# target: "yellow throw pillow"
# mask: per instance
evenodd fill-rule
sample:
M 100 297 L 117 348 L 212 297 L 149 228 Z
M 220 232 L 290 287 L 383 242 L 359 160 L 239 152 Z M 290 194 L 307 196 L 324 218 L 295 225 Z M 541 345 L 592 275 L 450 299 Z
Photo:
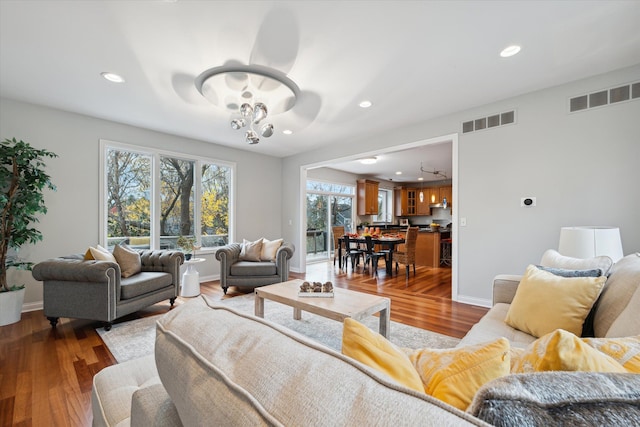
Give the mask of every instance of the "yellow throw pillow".
M 94 260 L 103 261 L 117 262 L 115 258 L 111 252 L 104 248 L 99 245 L 95 246 L 97 247 L 90 247 L 89 249 Z
M 84 255 L 84 260 L 95 260 L 91 252 L 91 248 L 88 248 Z
M 260 257 L 261 261 L 275 261 L 276 254 L 278 250 L 281 246 L 283 242 L 283 239 L 279 239 L 272 241 L 268 240 L 264 238 L 262 240 L 262 248 Z
M 575 335 L 567 331 L 559 329 L 538 339 L 529 345 L 513 364 L 512 373 L 526 373 L 546 371 L 580 371 L 603 372 L 626 372 L 622 365 L 611 357 L 596 350 L 588 345 Z
M 640 336 L 631 336 L 633 337 L 613 338 L 583 338 L 583 341 L 600 352 L 612 357 L 628 371 L 632 373 L 640 374 Z
M 505 321 L 508 325 L 536 337 L 540 337 L 557 329 L 564 329 L 577 335 L 581 333 L 583 324 L 593 305 L 599 296 L 606 280 L 606 276 L 596 277 L 560 277 L 529 264 L 526 270 L 510 306 Z
M 121 273 L 121 277 L 126 278 L 138 273 L 141 271 L 141 259 L 139 253 L 125 245 L 118 244 L 114 247 L 113 254 L 120 267 Z
M 407 357 L 399 348 L 379 334 L 375 333 L 364 325 L 352 319 L 348 318 L 344 320 L 342 343 L 342 353 L 388 376 L 397 382 L 411 389 L 424 393 L 424 389 L 420 377 Z
M 420 376 L 426 393 L 464 411 L 470 404 L 478 389 L 486 383 L 492 380 L 509 374 L 510 368 L 510 344 L 506 338 L 501 338 L 493 342 L 452 349 L 417 349 L 409 357 Z

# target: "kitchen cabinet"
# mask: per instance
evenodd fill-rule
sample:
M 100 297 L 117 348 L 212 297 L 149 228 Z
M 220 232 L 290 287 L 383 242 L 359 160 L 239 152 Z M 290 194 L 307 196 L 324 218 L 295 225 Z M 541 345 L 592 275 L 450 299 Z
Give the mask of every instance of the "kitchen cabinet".
M 444 187 L 439 187 L 439 202 L 442 203 L 444 199 L 445 198 L 446 198 L 448 206 L 451 206 L 452 202 L 452 186 L 442 186 Z
M 430 193 L 428 188 L 422 188 L 417 190 L 417 202 L 416 215 L 430 215 Z M 422 191 L 423 197 L 421 201 L 420 194 Z
M 440 263 L 440 232 L 428 232 L 422 231 L 418 233 L 418 237 L 416 243 L 416 264 L 421 266 L 432 267 L 438 267 Z
M 357 215 L 378 215 L 378 197 L 379 183 L 376 181 L 362 179 L 357 181 Z
M 397 187 L 394 190 L 394 206 L 395 216 L 413 216 L 417 214 L 417 188 Z

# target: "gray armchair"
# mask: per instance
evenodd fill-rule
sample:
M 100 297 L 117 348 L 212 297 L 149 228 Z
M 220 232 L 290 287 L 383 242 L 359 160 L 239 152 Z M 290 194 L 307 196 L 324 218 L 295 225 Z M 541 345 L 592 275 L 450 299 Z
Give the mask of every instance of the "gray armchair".
M 276 252 L 275 262 L 269 261 L 241 261 L 239 258 L 242 247 L 240 243 L 232 243 L 219 248 L 215 254 L 216 259 L 220 261 L 220 278 L 221 286 L 225 294 L 229 286 L 235 286 L 241 288 L 252 288 L 287 281 L 289 274 L 289 261 L 293 256 L 295 249 L 293 244 L 284 242 Z
M 155 250 L 139 250 L 141 257 L 142 271 L 127 278 L 122 278 L 120 267 L 117 263 L 106 261 L 87 260 L 80 254 L 46 260 L 35 265 L 32 273 L 34 278 L 43 282 L 43 290 L 44 314 L 54 328 L 60 317 L 79 318 L 106 322 L 105 330 L 109 330 L 114 320 L 166 299 L 173 305 L 179 293 L 180 281 L 180 266 L 184 261 L 184 253 L 177 251 Z

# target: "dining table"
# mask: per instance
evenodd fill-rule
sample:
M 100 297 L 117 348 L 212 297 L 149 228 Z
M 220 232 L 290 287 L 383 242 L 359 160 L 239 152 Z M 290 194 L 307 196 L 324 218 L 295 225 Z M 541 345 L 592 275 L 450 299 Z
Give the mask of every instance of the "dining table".
M 385 258 L 386 273 L 391 276 L 392 274 L 392 267 L 393 253 L 397 245 L 405 243 L 404 237 L 388 236 L 382 236 L 376 237 L 372 236 L 372 243 L 381 245 L 389 250 L 388 257 Z M 339 268 L 342 269 L 342 252 L 344 244 L 344 236 L 340 236 L 339 239 L 338 252 Z M 356 242 L 360 244 L 366 244 L 366 240 L 364 236 L 360 235 L 356 237 L 349 237 L 350 242 Z

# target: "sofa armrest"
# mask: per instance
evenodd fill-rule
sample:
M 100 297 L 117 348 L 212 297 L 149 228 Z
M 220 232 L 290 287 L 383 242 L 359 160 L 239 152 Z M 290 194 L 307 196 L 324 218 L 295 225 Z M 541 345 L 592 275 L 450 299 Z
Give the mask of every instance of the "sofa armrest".
M 41 281 L 60 281 L 89 282 L 106 283 L 111 282 L 119 286 L 121 272 L 118 264 L 110 261 L 105 261 L 87 260 L 67 258 L 55 258 L 40 262 L 33 267 L 32 274 L 35 279 Z
M 289 270 L 289 261 L 292 257 L 294 253 L 295 249 L 294 245 L 292 243 L 284 242 L 277 251 L 276 256 L 276 269 L 277 273 L 280 277 L 280 280 L 283 282 L 288 280 Z
M 495 426 L 507 426 L 594 425 L 623 426 L 640 425 L 640 375 L 627 373 L 567 372 L 558 371 L 524 374 L 512 374 L 489 382 L 480 388 L 467 411 L 484 421 Z
M 238 243 L 232 243 L 218 248 L 215 254 L 216 259 L 220 262 L 220 280 L 221 286 L 224 290 L 228 287 L 227 282 L 227 278 L 230 274 L 232 265 L 239 260 L 242 245 Z
M 173 283 L 179 290 L 181 274 L 180 273 L 180 267 L 184 262 L 184 255 L 181 251 L 163 250 L 138 250 L 141 258 L 141 271 L 146 272 L 164 272 L 172 274 Z
M 493 283 L 493 305 L 500 303 L 505 303 L 510 304 L 514 298 L 517 288 L 522 277 L 521 275 L 508 275 L 504 274 L 495 276 Z
M 131 404 L 131 417 L 130 421 L 132 426 L 151 426 L 158 427 L 183 426 L 176 408 L 167 392 L 162 384 L 155 384 L 150 386 L 136 390 L 133 394 Z

